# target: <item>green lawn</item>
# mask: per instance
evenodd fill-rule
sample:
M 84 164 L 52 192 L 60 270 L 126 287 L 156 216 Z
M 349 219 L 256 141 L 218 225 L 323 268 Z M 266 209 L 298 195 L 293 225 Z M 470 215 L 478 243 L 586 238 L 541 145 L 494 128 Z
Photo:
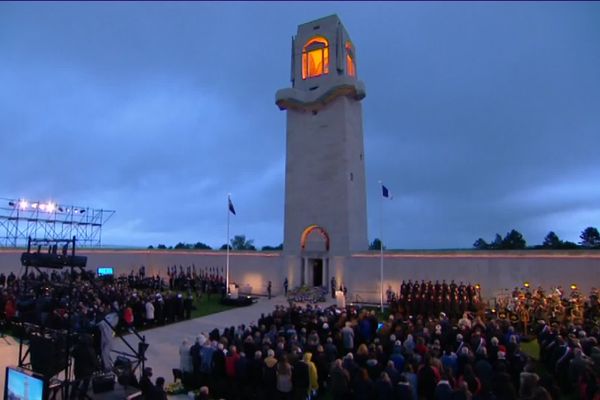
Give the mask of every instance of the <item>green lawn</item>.
M 212 294 L 209 300 L 205 294 L 200 298 L 195 298 L 194 305 L 196 309 L 192 311 L 192 318 L 196 318 L 201 317 L 212 314 L 217 313 L 235 308 L 234 306 L 221 305 L 220 301 L 221 297 L 219 294 Z
M 521 350 L 527 355 L 534 359 L 534 360 L 538 360 L 539 356 L 539 345 L 537 341 L 538 340 L 532 340 L 529 342 L 522 342 L 521 345 Z

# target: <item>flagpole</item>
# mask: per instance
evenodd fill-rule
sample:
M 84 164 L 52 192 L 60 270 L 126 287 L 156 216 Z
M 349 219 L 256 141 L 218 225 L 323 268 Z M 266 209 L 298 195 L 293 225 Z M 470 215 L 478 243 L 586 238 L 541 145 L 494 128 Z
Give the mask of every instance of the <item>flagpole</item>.
M 228 193 L 227 214 L 227 232 L 226 253 L 226 296 L 229 292 L 229 261 L 230 253 L 229 249 L 230 245 L 230 210 L 229 206 L 230 202 L 230 193 Z
M 383 228 L 382 230 L 383 222 L 383 192 L 380 197 L 380 223 L 379 227 L 380 231 L 379 233 L 380 239 L 380 303 L 381 311 L 383 314 L 383 255 Z M 380 186 L 382 191 L 383 185 L 382 181 L 379 181 Z

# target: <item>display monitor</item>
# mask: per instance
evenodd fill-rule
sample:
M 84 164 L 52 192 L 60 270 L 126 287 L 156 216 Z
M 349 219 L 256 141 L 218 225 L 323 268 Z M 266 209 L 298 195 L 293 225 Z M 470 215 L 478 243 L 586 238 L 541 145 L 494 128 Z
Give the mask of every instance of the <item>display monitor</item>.
M 97 269 L 97 273 L 99 277 L 106 277 L 113 276 L 114 272 L 114 271 L 113 267 L 98 267 Z
M 6 373 L 4 393 L 4 399 L 9 400 L 47 400 L 47 380 L 41 375 L 25 369 L 17 367 L 6 367 Z

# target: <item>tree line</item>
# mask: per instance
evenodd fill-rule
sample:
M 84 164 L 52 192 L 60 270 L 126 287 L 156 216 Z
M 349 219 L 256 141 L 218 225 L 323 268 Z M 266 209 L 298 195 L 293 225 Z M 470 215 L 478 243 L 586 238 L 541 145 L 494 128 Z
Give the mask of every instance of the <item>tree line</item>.
M 535 245 L 529 248 L 538 249 L 600 249 L 600 234 L 597 228 L 593 227 L 588 227 L 581 232 L 579 245 L 573 242 L 561 240 L 555 232 L 551 231 L 546 235 L 541 245 Z M 503 237 L 497 233 L 494 239 L 489 243 L 482 238 L 477 239 L 472 246 L 478 250 L 503 250 L 524 249 L 528 248 L 527 244 L 525 239 L 521 233 L 514 229 Z
M 152 245 L 148 246 L 148 249 L 173 250 L 213 250 L 212 247 L 202 242 L 198 242 L 194 244 L 188 243 L 180 242 L 173 246 L 168 246 L 164 244 L 159 244 L 155 247 Z M 229 247 L 230 250 L 258 251 L 256 247 L 253 239 L 247 239 L 245 235 L 236 235 L 230 240 Z M 260 251 L 277 251 L 283 249 L 283 244 L 276 246 L 263 246 Z M 223 244 L 218 250 L 227 250 L 227 244 Z
M 578 244 L 573 242 L 561 240 L 555 232 L 551 231 L 546 235 L 541 245 L 536 245 L 529 247 L 523 235 L 518 231 L 513 229 L 503 237 L 497 233 L 492 241 L 488 242 L 482 238 L 477 239 L 473 244 L 473 248 L 479 250 L 502 250 L 537 249 L 600 249 L 600 234 L 597 228 L 593 227 L 588 227 L 583 230 L 579 236 L 581 240 Z M 230 240 L 229 247 L 230 250 L 246 251 L 258 251 L 255 245 L 253 239 L 247 239 L 245 235 L 236 235 Z M 214 250 L 211 246 L 201 242 L 193 244 L 180 242 L 173 246 L 167 246 L 164 244 L 159 244 L 155 247 L 151 245 L 147 249 L 204 250 Z M 376 238 L 369 245 L 369 250 L 380 250 L 382 244 L 380 239 Z M 259 250 L 264 251 L 279 251 L 283 249 L 283 243 L 276 246 L 264 246 Z M 218 250 L 227 250 L 227 244 L 223 244 Z

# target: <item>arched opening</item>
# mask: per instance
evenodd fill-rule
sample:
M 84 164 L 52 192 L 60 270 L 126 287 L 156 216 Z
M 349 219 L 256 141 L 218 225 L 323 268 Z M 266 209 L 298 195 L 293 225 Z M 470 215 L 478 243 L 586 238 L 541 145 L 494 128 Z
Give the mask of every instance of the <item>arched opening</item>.
M 346 42 L 345 48 L 346 52 L 346 69 L 348 76 L 356 77 L 356 68 L 354 60 L 354 56 L 351 43 L 350 42 Z
M 327 39 L 321 36 L 317 36 L 312 38 L 304 45 L 302 55 L 302 78 L 305 79 L 320 76 L 329 72 L 329 45 Z
M 301 236 L 301 250 L 325 251 L 329 251 L 329 237 L 326 231 L 321 227 L 315 224 L 314 224 L 307 227 L 303 232 Z M 325 247 L 319 250 L 319 245 L 323 246 Z
M 329 260 L 327 254 L 329 250 L 330 242 L 327 232 L 321 227 L 317 225 L 309 225 L 303 232 L 301 236 L 302 261 L 301 272 L 301 284 L 313 286 L 325 286 L 329 278 Z

